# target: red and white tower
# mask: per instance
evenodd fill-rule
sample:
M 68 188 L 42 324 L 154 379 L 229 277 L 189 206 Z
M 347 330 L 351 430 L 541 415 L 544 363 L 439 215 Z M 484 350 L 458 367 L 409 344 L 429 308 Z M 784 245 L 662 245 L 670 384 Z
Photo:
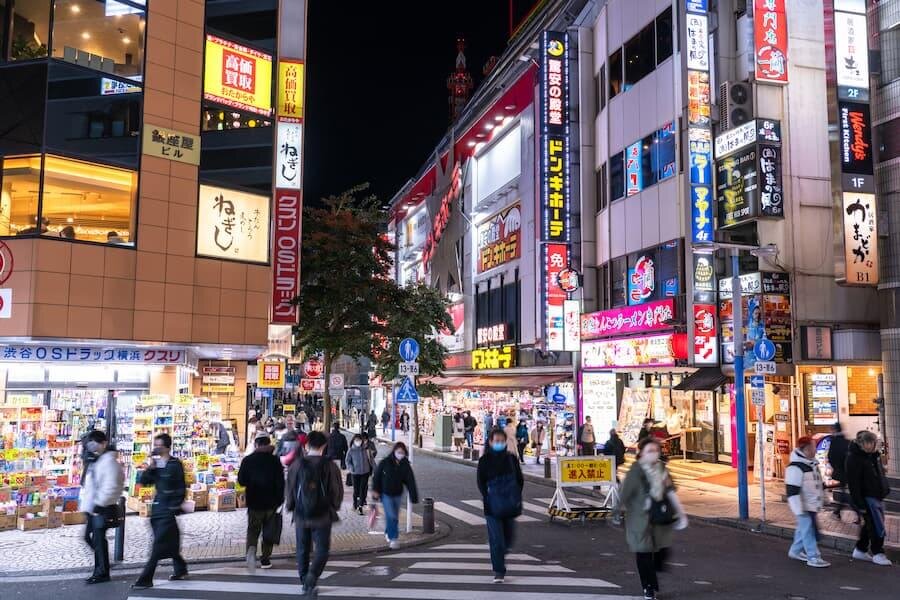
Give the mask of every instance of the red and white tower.
M 457 38 L 457 44 L 458 54 L 457 54 L 455 71 L 448 77 L 447 86 L 450 93 L 448 98 L 450 121 L 455 122 L 469 98 L 472 90 L 474 86 L 472 77 L 467 70 L 465 53 L 464 55 L 465 41 L 463 38 Z

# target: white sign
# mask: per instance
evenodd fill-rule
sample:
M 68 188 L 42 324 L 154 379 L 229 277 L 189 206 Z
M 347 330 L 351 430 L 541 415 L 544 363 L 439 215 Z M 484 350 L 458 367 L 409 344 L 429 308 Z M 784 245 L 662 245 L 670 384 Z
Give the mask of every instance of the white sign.
M 403 362 L 398 364 L 398 372 L 399 376 L 419 375 L 419 362 Z
M 865 14 L 855 14 L 834 12 L 834 23 L 836 63 L 836 73 L 838 85 L 861 90 L 869 90 L 869 77 L 867 23 Z
M 12 302 L 12 288 L 4 288 L 0 290 L 0 319 L 7 319 L 11 318 Z
M 259 263 L 268 263 L 269 254 L 270 198 L 264 195 L 246 193 L 216 186 L 200 185 L 199 192 L 197 231 L 197 254 L 201 256 Z
M 741 295 L 753 295 L 762 293 L 762 280 L 761 273 L 757 272 L 753 273 L 740 274 L 741 290 Z M 720 299 L 730 299 L 732 296 L 732 278 L 719 279 Z
M 761 388 L 753 388 L 751 391 L 751 401 L 754 406 L 765 406 L 765 389 Z
M 686 18 L 687 20 L 687 68 L 690 70 L 709 71 L 708 19 L 706 15 L 692 14 L 688 14 Z
M 581 342 L 580 305 L 580 301 L 576 300 L 564 300 L 564 347 L 565 351 L 574 352 L 580 351 Z
M 616 377 L 614 373 L 604 372 L 597 373 L 584 372 L 582 376 L 582 390 L 583 416 L 590 416 L 595 430 L 600 438 L 605 440 L 607 432 L 615 426 L 617 417 Z
M 843 196 L 844 239 L 846 283 L 850 285 L 863 285 L 878 283 L 878 241 L 876 199 L 874 194 L 850 192 L 844 191 Z
M 302 144 L 302 123 L 293 123 L 277 122 L 276 175 L 275 181 L 277 188 L 300 190 L 302 186 L 301 158 Z
M 331 374 L 329 377 L 329 389 L 334 390 L 340 390 L 344 388 L 344 374 Z
M 777 370 L 775 362 L 771 361 L 757 361 L 754 363 L 755 367 L 755 373 L 758 374 L 764 375 L 768 374 L 775 375 Z
M 735 128 L 728 130 L 715 138 L 715 154 L 717 159 L 725 155 L 736 151 L 755 142 L 757 138 L 756 131 L 756 123 L 754 119 Z

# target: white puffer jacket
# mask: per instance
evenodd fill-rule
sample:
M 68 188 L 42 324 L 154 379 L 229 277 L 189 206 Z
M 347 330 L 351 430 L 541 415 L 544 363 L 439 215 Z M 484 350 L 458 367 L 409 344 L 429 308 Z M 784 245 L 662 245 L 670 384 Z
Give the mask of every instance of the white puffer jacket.
M 116 458 L 116 451 L 106 450 L 88 468 L 82 487 L 79 499 L 81 512 L 94 513 L 97 507 L 103 507 L 115 505 L 122 494 L 124 486 L 124 473 Z
M 794 514 L 798 515 L 810 512 L 818 512 L 824 505 L 824 493 L 822 480 L 817 462 L 808 458 L 795 448 L 790 457 L 790 463 L 785 472 L 786 492 L 789 506 Z

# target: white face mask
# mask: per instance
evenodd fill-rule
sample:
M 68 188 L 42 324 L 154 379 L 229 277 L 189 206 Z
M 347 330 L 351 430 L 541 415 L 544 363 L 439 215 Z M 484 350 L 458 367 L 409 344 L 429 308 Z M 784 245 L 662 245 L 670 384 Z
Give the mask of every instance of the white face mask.
M 398 451 L 393 453 L 395 457 L 398 461 L 402 461 L 406 456 L 405 452 Z
M 648 464 L 652 464 L 658 461 L 660 456 L 658 451 L 654 449 L 655 450 L 646 450 L 642 452 L 639 459 L 641 463 Z
M 358 441 L 354 441 L 354 445 L 355 447 L 359 447 L 362 445 L 362 441 L 360 440 L 356 440 Z
M 307 447 L 307 455 L 310 456 L 321 456 L 322 454 L 322 449 L 315 449 Z

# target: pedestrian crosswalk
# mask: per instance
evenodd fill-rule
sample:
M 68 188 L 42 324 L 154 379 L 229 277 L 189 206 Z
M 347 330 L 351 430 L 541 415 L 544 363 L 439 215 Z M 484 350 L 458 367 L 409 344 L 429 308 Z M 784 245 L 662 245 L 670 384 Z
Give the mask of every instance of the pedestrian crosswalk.
M 484 526 L 483 503 L 481 499 L 468 499 L 454 502 L 435 501 L 434 507 L 439 519 L 448 519 L 452 525 L 461 523 L 471 526 Z M 516 519 L 521 523 L 533 523 L 549 519 L 548 508 L 552 498 L 535 498 L 529 501 L 523 501 L 523 514 Z M 603 503 L 600 499 L 589 498 L 578 495 L 570 494 L 567 498 L 572 507 L 591 509 L 602 507 Z
M 507 575 L 504 584 L 494 584 L 487 544 L 442 544 L 423 549 L 382 554 L 370 560 L 348 561 L 330 561 L 318 587 L 318 597 L 340 599 L 421 600 L 544 600 L 549 597 L 559 600 L 639 600 L 614 583 L 598 577 L 595 571 L 585 576 L 564 565 L 546 561 L 523 550 L 507 555 Z M 257 598 L 299 597 L 299 576 L 292 561 L 279 562 L 271 569 L 250 575 L 243 567 L 231 566 L 200 569 L 192 572 L 189 579 L 180 581 L 155 580 L 154 588 L 133 593 L 127 600 L 245 600 L 250 594 Z

